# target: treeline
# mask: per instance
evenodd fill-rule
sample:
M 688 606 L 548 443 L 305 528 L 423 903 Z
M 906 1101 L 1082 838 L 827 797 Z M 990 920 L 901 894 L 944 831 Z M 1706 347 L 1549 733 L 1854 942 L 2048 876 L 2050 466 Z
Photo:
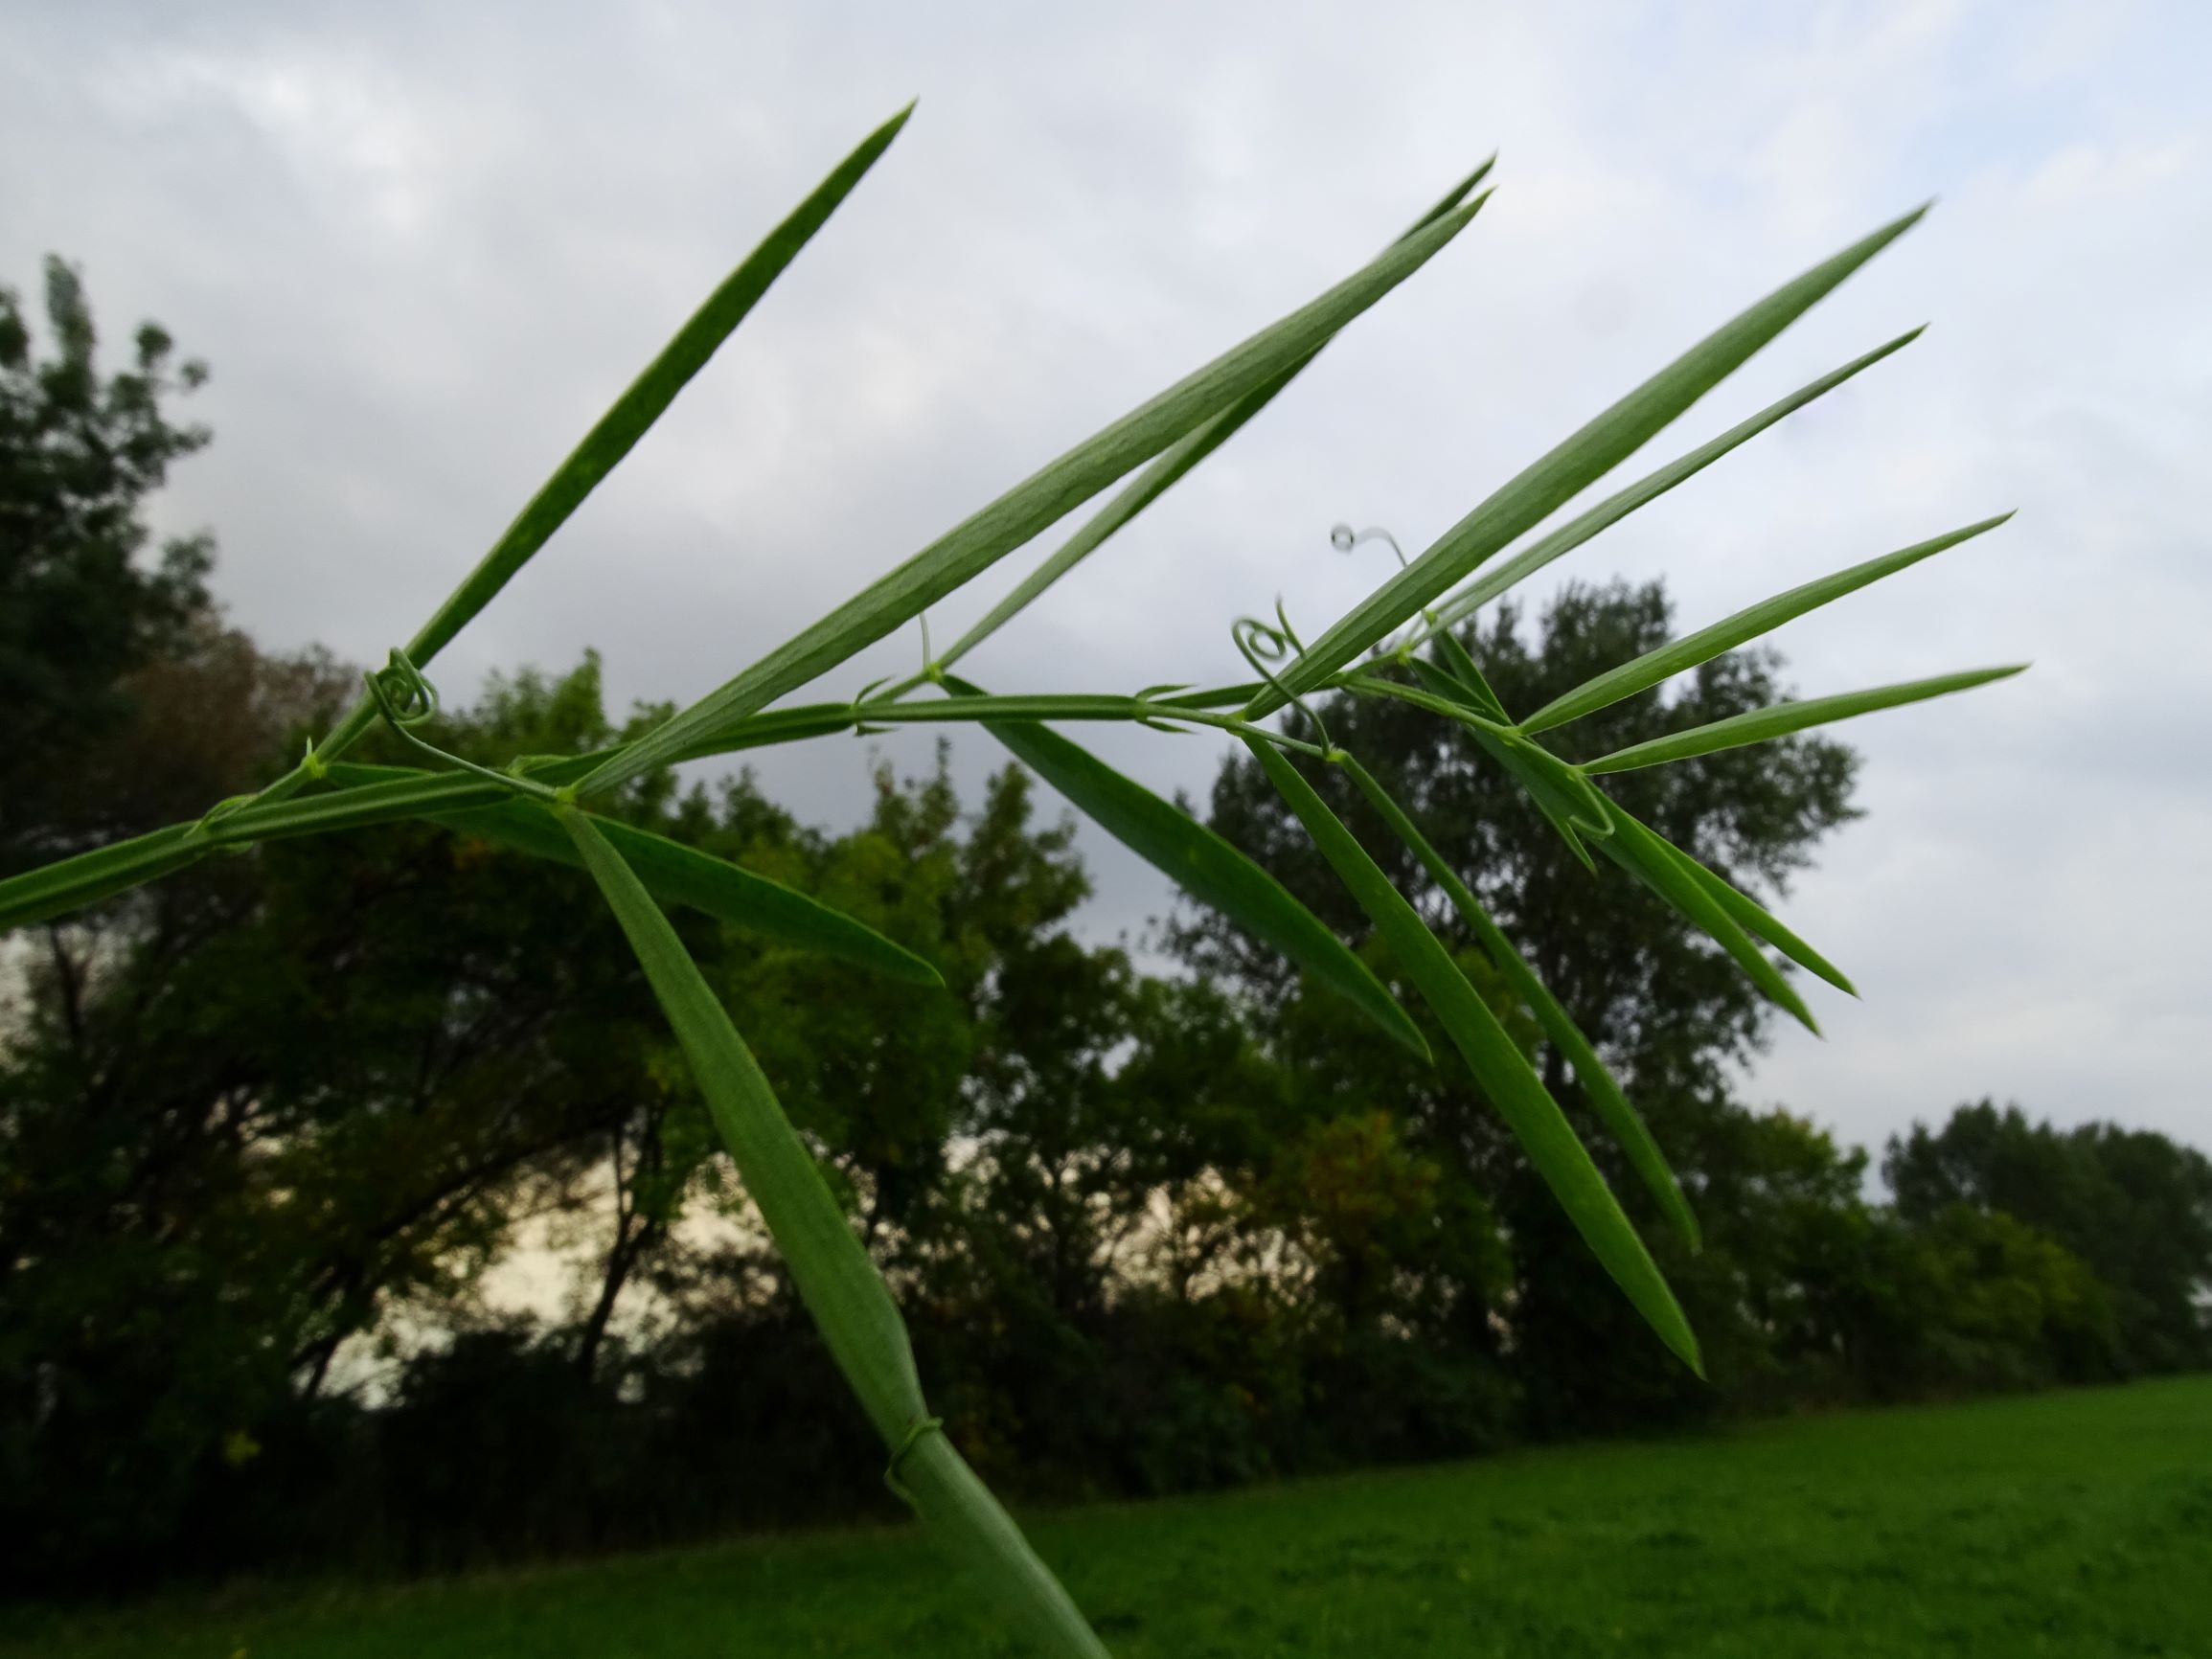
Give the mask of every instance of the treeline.
M 2110 1378 L 2212 1363 L 2212 1163 L 2162 1137 L 2101 1125 L 2064 1132 L 1984 1102 L 1889 1144 L 1883 1202 L 1866 1197 L 1866 1156 L 1790 1115 L 1747 1110 L 1726 1087 L 1767 1016 L 1738 972 L 1632 886 L 1585 872 L 1495 775 L 1436 724 L 1372 701 L 1322 713 L 1417 813 L 1615 1067 L 1681 1173 L 1705 1233 L 1701 1252 L 1647 1230 L 1706 1348 L 1710 1381 L 1691 1376 L 1652 1339 L 1571 1232 L 1462 1069 L 1420 1066 L 1249 940 L 1195 912 L 1164 929 L 1180 970 L 1161 975 L 1072 931 L 1088 886 L 1070 836 L 1012 767 L 964 807 L 946 771 L 878 781 L 868 822 L 835 835 L 799 824 L 743 777 L 687 791 L 663 773 L 629 785 L 609 809 L 814 893 L 931 960 L 946 989 L 892 982 L 688 915 L 677 920 L 902 1299 L 934 1402 L 992 1484 L 1038 1497 L 1168 1491 L 1385 1460 L 1464 1455 L 1532 1438 L 1686 1426 L 1733 1413 Z M 868 1436 L 756 1231 L 650 996 L 579 874 L 498 849 L 457 823 L 272 844 L 12 941 L 13 998 L 0 1059 L 0 1527 L 9 1592 L 91 1594 L 241 1571 L 424 1571 L 892 1510 Z M 147 559 L 140 503 L 202 435 L 168 422 L 163 401 L 197 380 L 149 330 L 129 372 L 102 377 L 81 293 L 59 266 L 48 284 L 56 353 L 39 360 L 11 296 L 0 308 L 0 676 L 16 735 L 0 759 L 0 873 L 199 811 L 291 757 L 357 682 L 324 657 L 273 660 L 219 619 L 204 538 Z M 1619 778 L 1625 804 L 1743 886 L 1773 892 L 1852 811 L 1850 751 L 1804 738 Z M 1468 642 L 1507 701 L 1529 707 L 1667 635 L 1657 587 L 1573 590 L 1532 628 L 1508 610 Z M 491 762 L 615 738 L 590 661 L 564 677 L 513 676 L 435 730 L 440 746 Z M 1351 939 L 1364 931 L 1247 764 L 1227 765 L 1206 814 Z M 1588 721 L 1594 753 L 1772 700 L 1779 663 L 1745 652 L 1701 669 L 1673 703 L 1638 699 Z M 482 1305 L 483 1274 L 550 1224 L 590 1262 L 561 1318 L 502 1319 Z M 1368 838 L 1578 1111 L 1571 1075 L 1387 835 Z M 1356 831 L 1374 829 L 1334 778 L 1315 778 Z

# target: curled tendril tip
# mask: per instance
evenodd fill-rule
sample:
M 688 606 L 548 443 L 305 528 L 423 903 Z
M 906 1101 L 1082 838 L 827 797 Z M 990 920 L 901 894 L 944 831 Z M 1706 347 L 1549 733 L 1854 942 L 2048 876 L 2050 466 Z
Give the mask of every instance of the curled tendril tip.
M 1387 545 L 1396 556 L 1402 568 L 1407 566 L 1409 561 L 1392 534 L 1382 527 L 1372 527 L 1357 532 L 1347 523 L 1337 523 L 1330 532 L 1331 545 L 1339 553 L 1349 554 L 1364 541 L 1379 540 Z
M 387 667 L 366 676 L 373 696 L 385 719 L 396 727 L 412 727 L 432 718 L 439 711 L 439 698 L 435 688 L 401 648 L 394 648 L 389 653 Z
M 513 792 L 562 804 L 573 803 L 573 790 L 564 801 L 559 791 L 513 772 L 495 770 L 439 749 L 409 730 L 435 716 L 439 706 L 438 693 L 402 649 L 393 648 L 386 668 L 364 675 L 372 698 L 391 730 L 406 743 L 429 757 L 493 783 Z
M 1313 708 L 1282 681 L 1272 668 L 1304 651 L 1279 600 L 1275 608 L 1280 627 L 1252 617 L 1240 618 L 1232 626 L 1232 639 L 1252 670 L 1312 724 L 1325 758 L 1334 762 L 1342 754 L 1330 739 L 1324 722 Z

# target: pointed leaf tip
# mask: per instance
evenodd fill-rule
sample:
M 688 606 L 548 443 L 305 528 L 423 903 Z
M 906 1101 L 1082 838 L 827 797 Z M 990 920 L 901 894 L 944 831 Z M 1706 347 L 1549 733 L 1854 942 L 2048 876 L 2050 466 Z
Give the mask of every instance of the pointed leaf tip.
M 1397 964 L 1437 1017 L 1490 1102 L 1506 1121 L 1539 1173 L 1601 1262 L 1670 1349 L 1688 1359 L 1696 1348 L 1686 1318 L 1656 1264 L 1539 1076 L 1435 935 L 1304 776 L 1269 741 L 1243 733 L 1244 742 L 1346 890 L 1369 918 Z M 1376 805 L 1388 800 L 1377 790 Z
M 1477 566 L 1606 473 L 1720 383 L 1796 319 L 1907 230 L 1925 208 L 1886 225 L 1805 271 L 1744 310 L 1510 479 L 1394 576 L 1343 615 L 1245 706 L 1246 718 L 1261 719 L 1302 692 L 1309 692 L 1472 572 Z
M 1589 679 L 1521 720 L 1521 732 L 1533 736 L 1604 709 L 1762 636 L 1797 618 L 1997 528 L 2013 515 L 2009 511 L 1803 583 Z
M 1900 235 L 1917 225 L 1938 203 L 1939 197 L 1932 195 L 1874 234 L 1880 236 L 1891 236 Z
M 1498 153 L 1494 150 L 1489 156 L 1476 165 L 1461 183 L 1458 188 L 1457 193 L 1463 196 L 1480 184 L 1494 168 Z
M 591 796 L 672 760 L 706 733 L 742 719 L 834 667 L 969 582 L 1074 509 L 1247 398 L 1294 373 L 1333 337 L 1441 252 L 1473 215 L 1463 207 L 1391 244 L 1382 254 L 1319 295 L 1121 416 L 979 510 L 700 699 L 610 756 L 577 785 L 580 793 Z

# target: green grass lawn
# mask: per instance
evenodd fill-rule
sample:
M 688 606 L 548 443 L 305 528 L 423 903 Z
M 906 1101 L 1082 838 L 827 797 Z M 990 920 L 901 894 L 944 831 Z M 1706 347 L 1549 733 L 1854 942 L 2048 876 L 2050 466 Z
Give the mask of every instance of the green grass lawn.
M 1988 1655 L 2212 1654 L 2212 1377 L 1770 1424 L 1705 1440 L 1543 1450 L 1478 1463 L 1288 1485 L 1220 1497 L 1065 1511 L 1038 1518 L 1035 1536 L 1121 1656 L 1405 1655 Z M 673 1659 L 711 1655 L 996 1655 L 1015 1652 L 917 1536 L 884 1532 L 808 1534 L 396 1589 L 298 1594 L 21 1625 L 0 1639 L 0 1653 L 186 1659 Z

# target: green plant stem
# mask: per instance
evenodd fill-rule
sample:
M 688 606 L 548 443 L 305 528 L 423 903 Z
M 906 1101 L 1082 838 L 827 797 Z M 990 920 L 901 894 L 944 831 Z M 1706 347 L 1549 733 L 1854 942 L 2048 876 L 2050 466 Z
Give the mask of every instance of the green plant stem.
M 1014 1620 L 1051 1651 L 1079 1659 L 1104 1659 L 1106 1651 L 1069 1597 L 930 1416 L 920 1384 L 905 1326 L 886 1285 L 784 1112 L 755 1058 L 651 894 L 586 813 L 565 806 L 555 810 L 627 938 L 708 1103 L 714 1122 L 829 1351 L 893 1457 L 888 1477 L 948 1553 L 971 1568 Z
M 944 1550 L 973 1572 L 1011 1624 L 1045 1653 L 1069 1655 L 1071 1659 L 1108 1659 L 1108 1651 L 1055 1575 L 1037 1554 L 1013 1519 L 941 1430 L 921 1434 L 900 1463 L 896 1478 L 924 1524 Z
M 611 748 L 518 765 L 522 791 L 499 776 L 401 771 L 310 795 L 271 787 L 218 817 L 175 825 L 0 882 L 0 930 L 40 922 L 171 874 L 213 851 L 298 835 L 355 830 L 413 818 L 431 818 L 497 805 L 513 793 L 573 784 L 621 751 Z M 1158 720 L 1209 728 L 1322 759 L 1320 746 L 1220 711 L 1241 707 L 1257 688 L 1243 684 L 1150 697 L 1083 694 L 888 702 L 888 693 L 856 704 L 813 704 L 752 715 L 702 734 L 675 757 L 680 761 L 709 759 L 884 724 L 1061 720 L 1140 722 Z M 1398 697 L 1495 734 L 1507 729 L 1413 688 L 1357 674 L 1337 677 L 1325 688 Z M 339 764 L 331 781 L 361 780 L 372 770 Z

